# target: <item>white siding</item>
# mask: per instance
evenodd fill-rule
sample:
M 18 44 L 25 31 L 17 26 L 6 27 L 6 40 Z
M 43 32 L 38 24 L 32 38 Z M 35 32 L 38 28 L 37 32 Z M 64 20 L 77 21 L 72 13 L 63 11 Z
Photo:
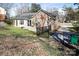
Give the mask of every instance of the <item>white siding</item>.
M 19 25 L 16 25 L 16 19 L 14 25 L 14 26 L 19 27 L 24 27 L 22 28 L 26 29 L 36 32 L 36 27 L 28 26 L 27 24 L 27 20 L 24 20 L 24 24 L 22 25 L 20 24 L 20 20 L 17 20 L 17 24 Z
M 15 19 L 13 25 L 16 26 L 16 21 Z
M 24 20 L 24 27 L 28 26 L 27 25 L 27 20 Z
M 24 23 L 23 26 L 21 23 L 20 25 L 20 20 L 17 20 L 17 25 L 18 23 L 17 27 L 24 27 Z

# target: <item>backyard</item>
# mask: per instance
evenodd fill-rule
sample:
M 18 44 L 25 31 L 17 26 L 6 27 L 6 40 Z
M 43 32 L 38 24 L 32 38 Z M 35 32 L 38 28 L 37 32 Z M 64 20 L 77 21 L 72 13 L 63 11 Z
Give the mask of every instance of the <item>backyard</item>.
M 50 56 L 57 56 L 58 55 L 59 56 L 64 55 L 68 55 L 69 52 L 70 54 L 70 49 L 67 48 L 62 45 L 51 38 L 47 37 L 44 37 L 49 35 L 47 33 L 43 34 L 40 35 L 42 36 L 37 36 L 36 33 L 33 32 L 26 29 L 16 28 L 18 27 L 9 26 L 7 25 L 6 27 L 2 28 L 0 28 L 0 55 L 13 56 L 14 54 L 14 56 L 18 55 L 19 56 L 47 56 L 45 55 Z

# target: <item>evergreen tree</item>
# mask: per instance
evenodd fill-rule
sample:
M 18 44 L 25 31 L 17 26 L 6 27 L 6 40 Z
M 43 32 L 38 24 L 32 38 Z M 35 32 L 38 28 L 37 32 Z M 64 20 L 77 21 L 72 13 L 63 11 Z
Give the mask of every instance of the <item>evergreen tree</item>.
M 31 6 L 31 12 L 36 12 L 41 9 L 41 8 L 40 4 L 32 3 Z

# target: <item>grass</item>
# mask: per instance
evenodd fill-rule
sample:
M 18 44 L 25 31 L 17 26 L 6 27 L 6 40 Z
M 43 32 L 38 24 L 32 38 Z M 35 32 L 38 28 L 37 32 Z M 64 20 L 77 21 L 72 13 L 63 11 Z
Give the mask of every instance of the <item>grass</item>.
M 4 55 L 5 57 L 5 55 L 14 56 L 12 55 L 18 56 L 16 55 L 21 56 L 27 56 L 25 55 L 30 56 L 50 56 L 55 55 L 53 56 L 62 55 L 61 52 L 62 51 L 59 51 L 57 46 L 55 45 L 57 45 L 56 42 L 52 43 L 52 44 L 51 46 L 49 41 L 51 41 L 48 36 L 48 33 L 44 33 L 39 36 L 35 35 L 37 34 L 33 32 L 26 29 L 23 29 L 12 26 L 7 25 L 6 27 L 2 28 L 0 28 L 0 55 Z M 40 40 L 40 38 L 43 38 L 43 40 Z
M 34 32 L 27 30 L 19 28 L 12 26 L 7 26 L 5 27 L 0 29 L 0 35 L 9 36 L 18 36 L 16 37 L 20 36 L 18 37 L 27 36 L 34 36 L 36 34 Z
M 12 26 L 7 25 L 6 27 L 0 28 L 0 55 L 20 55 L 18 56 L 22 55 L 20 56 L 24 55 L 22 56 L 26 55 L 30 56 L 29 55 L 31 56 L 32 55 L 46 55 L 48 54 L 44 51 L 45 50 L 41 48 L 41 45 L 38 39 L 40 39 L 35 35 L 37 34 L 33 32 L 26 29 L 23 29 Z M 42 50 L 42 54 L 41 52 Z
M 49 36 L 48 32 L 46 32 L 41 34 L 38 36 L 45 38 L 49 38 Z

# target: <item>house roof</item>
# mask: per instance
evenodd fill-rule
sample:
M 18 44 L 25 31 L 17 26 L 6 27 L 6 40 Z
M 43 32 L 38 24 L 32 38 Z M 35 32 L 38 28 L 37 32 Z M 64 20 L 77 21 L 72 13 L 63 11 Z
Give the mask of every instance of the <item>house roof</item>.
M 54 16 L 52 17 L 56 17 L 56 15 L 52 13 L 48 12 L 44 10 L 38 10 L 44 12 L 46 14 L 51 17 Z
M 32 18 L 32 16 L 34 16 L 40 11 L 44 12 L 46 14 L 51 17 L 55 17 L 55 15 L 44 10 L 40 10 L 36 13 L 26 13 L 19 15 L 16 16 L 16 20 L 28 20 Z
M 35 13 L 23 13 L 25 14 L 18 15 L 16 16 L 16 20 L 26 20 L 31 19 L 34 14 L 35 16 Z

